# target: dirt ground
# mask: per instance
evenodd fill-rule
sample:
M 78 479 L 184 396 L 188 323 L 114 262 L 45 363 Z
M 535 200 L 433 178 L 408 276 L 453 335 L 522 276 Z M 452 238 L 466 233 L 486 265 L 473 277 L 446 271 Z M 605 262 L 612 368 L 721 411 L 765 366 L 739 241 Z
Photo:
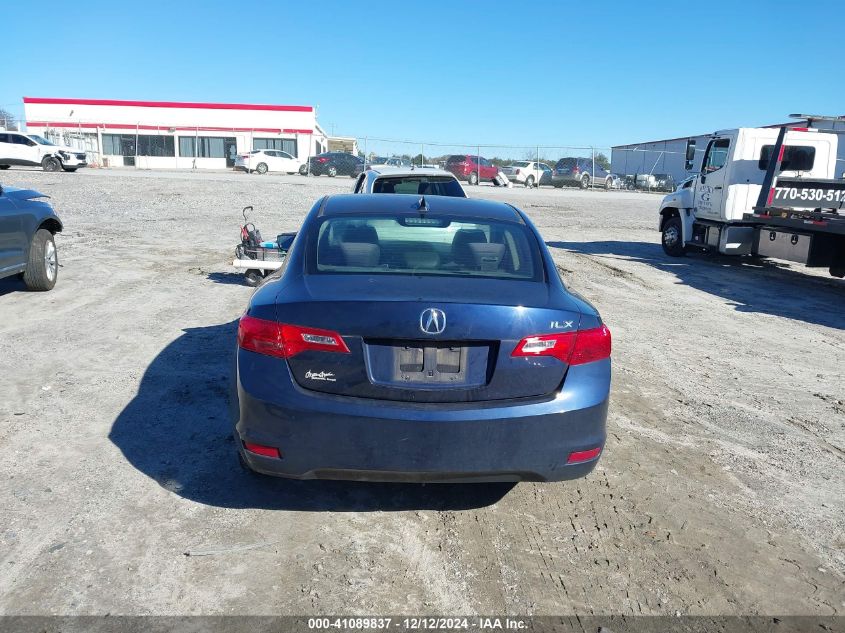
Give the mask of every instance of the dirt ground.
M 244 204 L 253 204 L 255 221 L 266 237 L 295 229 L 318 195 L 349 190 L 352 179 L 91 170 L 70 174 L 15 169 L 2 173 L 2 184 L 35 188 L 49 194 L 66 227 L 58 242 L 62 267 L 55 291 L 29 294 L 18 281 L 0 280 L 0 614 L 308 614 L 312 613 L 523 614 L 842 614 L 845 610 L 845 282 L 783 263 L 692 256 L 674 261 L 662 255 L 656 225 L 659 196 L 639 193 L 473 188 L 470 195 L 506 199 L 529 212 L 548 242 L 567 283 L 598 306 L 614 335 L 614 377 L 607 449 L 596 471 L 585 479 L 566 483 L 502 485 L 405 485 L 258 480 L 243 473 L 236 463 L 227 410 L 227 391 L 235 327 L 251 293 L 230 266 Z

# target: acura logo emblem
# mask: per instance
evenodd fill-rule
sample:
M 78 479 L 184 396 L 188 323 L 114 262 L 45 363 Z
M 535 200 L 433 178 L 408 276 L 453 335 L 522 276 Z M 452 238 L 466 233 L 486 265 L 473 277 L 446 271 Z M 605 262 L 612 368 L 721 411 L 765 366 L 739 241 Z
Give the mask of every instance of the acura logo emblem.
M 428 308 L 421 313 L 420 320 L 420 327 L 423 332 L 427 334 L 440 334 L 445 330 L 446 322 L 446 315 L 442 310 L 435 308 Z

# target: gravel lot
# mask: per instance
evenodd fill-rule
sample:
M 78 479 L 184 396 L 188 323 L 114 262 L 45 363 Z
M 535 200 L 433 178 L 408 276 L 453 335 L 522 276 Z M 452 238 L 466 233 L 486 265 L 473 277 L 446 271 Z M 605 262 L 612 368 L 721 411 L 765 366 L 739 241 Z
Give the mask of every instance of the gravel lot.
M 295 229 L 318 195 L 350 190 L 352 179 L 92 170 L 71 174 L 12 169 L 1 175 L 3 184 L 36 188 L 50 195 L 67 228 L 57 241 L 63 266 L 54 292 L 26 293 L 18 281 L 0 280 L 0 448 L 4 454 L 0 490 L 0 614 L 485 613 L 558 614 L 842 614 L 845 609 L 845 381 L 845 282 L 783 263 L 701 257 L 671 260 L 663 256 L 655 226 L 659 196 L 639 193 L 473 188 L 470 193 L 508 200 L 528 211 L 548 241 L 567 283 L 598 306 L 614 335 L 614 380 L 607 450 L 597 470 L 586 479 L 556 484 L 482 485 L 406 485 L 256 480 L 241 472 L 236 462 L 227 411 L 227 387 L 236 322 L 252 292 L 230 266 L 244 204 L 255 205 L 254 220 L 266 236 Z

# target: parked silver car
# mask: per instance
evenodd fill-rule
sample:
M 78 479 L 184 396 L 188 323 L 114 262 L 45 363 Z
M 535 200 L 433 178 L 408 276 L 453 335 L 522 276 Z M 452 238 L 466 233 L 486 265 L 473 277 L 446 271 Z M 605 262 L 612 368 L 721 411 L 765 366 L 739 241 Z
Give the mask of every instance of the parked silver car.
M 377 167 L 366 171 L 359 175 L 353 188 L 353 193 L 399 193 L 421 195 L 435 195 L 455 197 L 466 197 L 465 192 L 456 177 L 450 172 L 444 170 L 428 168 L 405 168 Z
M 58 255 L 54 239 L 55 234 L 62 231 L 63 226 L 50 204 L 44 200 L 47 196 L 36 191 L 13 188 L 4 188 L 0 185 L 0 278 L 18 275 L 30 290 L 43 291 L 50 290 L 55 286 L 59 268 Z

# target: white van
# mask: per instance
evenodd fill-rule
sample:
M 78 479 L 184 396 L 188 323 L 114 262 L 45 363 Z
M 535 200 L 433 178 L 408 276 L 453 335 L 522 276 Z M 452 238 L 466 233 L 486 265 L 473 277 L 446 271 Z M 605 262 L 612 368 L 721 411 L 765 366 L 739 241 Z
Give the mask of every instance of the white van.
M 37 135 L 8 131 L 0 131 L 0 170 L 7 169 L 12 165 L 27 166 L 40 166 L 46 171 L 56 171 L 63 170 L 72 172 L 81 167 L 87 166 L 87 160 L 85 152 L 69 147 L 56 145 L 44 138 Z

